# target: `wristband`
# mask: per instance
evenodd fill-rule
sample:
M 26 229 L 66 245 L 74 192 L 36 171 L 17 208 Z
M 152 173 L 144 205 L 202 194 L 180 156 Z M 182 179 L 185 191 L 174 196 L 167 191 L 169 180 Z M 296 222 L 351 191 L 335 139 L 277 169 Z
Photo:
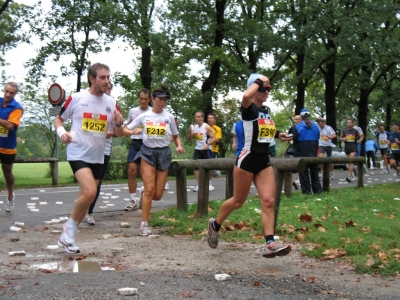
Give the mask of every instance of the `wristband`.
M 67 132 L 63 126 L 59 126 L 61 127 L 58 127 L 56 131 L 58 136 L 59 136 L 60 140 L 62 138 L 63 134 L 65 134 Z
M 262 88 L 264 85 L 263 81 L 259 78 L 257 79 L 252 83 L 254 83 L 256 84 L 260 87 L 258 88 Z

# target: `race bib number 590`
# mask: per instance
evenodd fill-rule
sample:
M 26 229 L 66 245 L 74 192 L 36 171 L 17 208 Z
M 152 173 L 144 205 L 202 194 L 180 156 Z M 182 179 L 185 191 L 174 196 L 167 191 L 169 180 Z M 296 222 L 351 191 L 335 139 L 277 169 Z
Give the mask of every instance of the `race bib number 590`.
M 273 140 L 276 132 L 276 128 L 274 123 L 273 120 L 269 119 L 258 119 L 258 127 L 259 131 L 258 136 L 258 142 L 263 143 L 271 143 Z

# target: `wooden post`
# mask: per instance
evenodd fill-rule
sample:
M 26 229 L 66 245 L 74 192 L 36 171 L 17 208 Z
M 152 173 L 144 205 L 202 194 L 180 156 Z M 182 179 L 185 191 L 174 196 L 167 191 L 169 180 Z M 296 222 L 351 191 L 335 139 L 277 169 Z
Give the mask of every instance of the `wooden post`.
M 273 167 L 274 172 L 275 176 L 275 185 L 276 189 L 275 194 L 274 215 L 274 233 L 276 227 L 279 209 L 281 197 L 281 192 L 283 183 L 284 173 L 276 168 L 277 167 Z
M 204 168 L 200 167 L 199 168 L 199 172 L 198 195 L 198 208 L 197 212 L 201 215 L 207 216 L 208 214 L 208 209 L 209 189 L 209 170 L 205 170 Z
M 289 198 L 292 197 L 292 172 L 284 172 L 284 191 L 285 195 Z
M 176 171 L 176 176 L 177 204 L 177 208 L 180 210 L 186 211 L 188 210 L 187 191 L 187 183 L 186 168 L 182 168 L 181 170 Z
M 357 165 L 358 171 L 357 169 L 358 173 L 358 188 L 363 188 L 364 186 L 363 180 L 364 174 L 364 164 L 365 160 L 361 161 L 363 162 L 358 162 Z
M 233 175 L 233 169 L 226 169 L 226 189 L 225 198 L 228 199 L 232 197 L 233 195 L 233 182 L 234 184 Z
M 324 163 L 323 166 L 323 191 L 325 192 L 329 192 L 330 188 L 330 164 L 328 163 Z
M 52 185 L 54 186 L 58 186 L 58 161 L 51 161 L 50 164 L 50 168 L 52 179 Z

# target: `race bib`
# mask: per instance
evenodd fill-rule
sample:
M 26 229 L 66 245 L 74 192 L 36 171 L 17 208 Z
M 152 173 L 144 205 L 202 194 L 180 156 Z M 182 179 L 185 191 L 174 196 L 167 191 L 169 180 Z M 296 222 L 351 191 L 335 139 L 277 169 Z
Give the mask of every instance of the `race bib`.
M 355 134 L 346 134 L 346 138 L 347 142 L 355 142 Z
M 162 122 L 146 122 L 145 124 L 146 130 L 146 134 L 148 138 L 155 139 L 164 139 L 166 136 L 167 132 L 166 123 Z
M 399 149 L 399 144 L 395 143 L 392 143 L 391 146 L 391 150 L 393 150 L 398 151 Z
M 7 137 L 9 132 L 10 131 L 6 128 L 0 125 L 0 137 Z
M 321 135 L 321 140 L 325 142 L 329 141 L 329 137 L 326 135 Z
M 386 146 L 387 145 L 387 141 L 385 140 L 380 140 L 380 145 L 382 146 Z
M 273 120 L 269 119 L 258 119 L 258 137 L 257 141 L 261 143 L 271 143 L 273 140 L 276 132 L 276 128 L 274 123 Z
M 107 124 L 107 115 L 102 114 L 90 113 L 85 113 L 83 114 L 82 125 L 82 129 L 84 133 L 96 136 L 105 136 L 106 132 Z
M 196 133 L 195 137 L 197 141 L 202 141 L 203 139 L 203 133 Z

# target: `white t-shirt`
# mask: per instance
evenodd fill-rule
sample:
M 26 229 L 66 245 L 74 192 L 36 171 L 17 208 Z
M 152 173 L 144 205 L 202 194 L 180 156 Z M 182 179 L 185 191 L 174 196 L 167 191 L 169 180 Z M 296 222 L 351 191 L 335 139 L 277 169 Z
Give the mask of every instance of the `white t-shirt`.
M 386 131 L 383 133 L 382 134 L 379 130 L 378 135 L 379 145 L 380 149 L 383 149 L 388 148 L 388 143 L 389 137 L 386 132 Z
M 88 163 L 101 164 L 104 162 L 104 156 L 106 140 L 106 135 L 108 130 L 112 130 L 115 126 L 113 118 L 116 107 L 116 101 L 111 97 L 105 94 L 101 96 L 94 96 L 86 90 L 74 94 L 65 102 L 60 112 L 60 116 L 63 120 L 72 119 L 71 132 L 76 132 L 72 142 L 67 145 L 67 161 L 81 160 Z
M 128 114 L 128 119 L 126 124 L 130 124 L 135 118 L 144 113 L 152 110 L 152 107 L 148 106 L 149 107 L 145 110 L 142 110 L 139 105 L 138 107 L 131 108 Z M 142 134 L 139 134 L 135 135 L 131 135 L 130 138 L 133 139 L 142 139 Z
M 333 145 L 331 137 L 335 132 L 331 126 L 327 125 L 326 124 L 324 128 L 321 128 L 318 126 L 320 129 L 320 133 L 319 146 L 331 146 Z
M 354 129 L 358 130 L 360 134 L 360 135 L 364 135 L 364 134 L 361 128 L 357 126 L 354 125 Z
M 179 135 L 174 116 L 168 112 L 164 111 L 159 114 L 156 113 L 151 110 L 138 116 L 130 123 L 127 126 L 128 129 L 132 130 L 136 128 L 142 128 L 143 144 L 150 148 L 158 148 L 167 147 L 169 144 L 171 135 Z
M 207 138 L 207 133 L 206 128 L 207 124 L 205 123 L 203 123 L 200 127 L 197 123 L 194 127 L 195 141 L 196 141 L 195 148 L 197 150 L 203 150 L 204 145 L 206 144 Z

